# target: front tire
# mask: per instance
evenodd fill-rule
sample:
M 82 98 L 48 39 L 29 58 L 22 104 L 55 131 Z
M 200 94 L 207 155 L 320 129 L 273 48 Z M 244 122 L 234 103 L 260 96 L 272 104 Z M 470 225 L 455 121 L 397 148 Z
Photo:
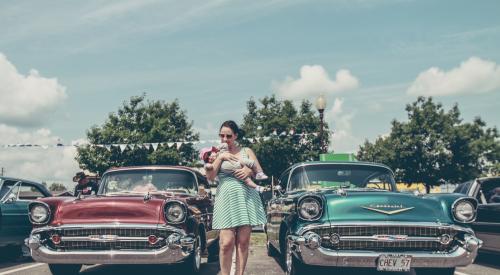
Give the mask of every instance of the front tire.
M 78 274 L 82 266 L 81 264 L 49 264 L 49 268 L 52 274 L 55 275 L 71 275 Z
M 200 243 L 201 245 L 201 240 L 200 236 L 196 236 L 196 238 L 193 249 L 192 253 L 188 257 L 184 263 L 184 268 L 188 275 L 189 274 L 198 274 L 200 270 L 201 260 L 201 248 Z
M 417 275 L 453 275 L 455 272 L 455 268 L 418 268 L 415 270 Z
M 294 256 L 291 248 L 292 244 L 290 240 L 288 240 L 287 243 L 286 247 L 285 256 L 286 275 L 299 275 L 306 274 L 307 268 L 307 266 L 301 262 Z

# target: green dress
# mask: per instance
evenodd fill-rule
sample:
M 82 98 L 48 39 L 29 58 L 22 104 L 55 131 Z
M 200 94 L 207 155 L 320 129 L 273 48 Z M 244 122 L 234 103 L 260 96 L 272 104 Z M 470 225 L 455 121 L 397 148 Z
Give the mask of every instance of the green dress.
M 266 223 L 266 217 L 261 199 L 259 193 L 254 189 L 249 187 L 242 181 L 236 178 L 232 174 L 221 172 L 218 173 L 219 183 L 216 194 L 213 219 L 213 229 L 227 229 L 245 225 L 255 226 L 256 225 L 261 225 Z M 241 152 L 241 157 L 249 159 L 249 158 L 244 147 Z

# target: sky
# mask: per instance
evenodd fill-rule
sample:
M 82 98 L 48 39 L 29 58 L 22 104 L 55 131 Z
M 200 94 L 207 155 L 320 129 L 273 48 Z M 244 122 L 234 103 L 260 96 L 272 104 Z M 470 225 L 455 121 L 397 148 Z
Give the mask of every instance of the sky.
M 241 123 L 246 112 L 246 103 L 251 97 L 257 99 L 272 95 L 298 103 L 305 99 L 314 102 L 320 93 L 327 97 L 325 120 L 334 131 L 331 148 L 337 152 L 355 152 L 365 140 L 373 141 L 379 136 L 389 133 L 391 119 L 406 120 L 405 105 L 415 101 L 418 96 L 431 96 L 448 110 L 457 103 L 466 123 L 479 116 L 492 128 L 500 125 L 500 23 L 500 2 L 495 0 L 474 1 L 350 0 L 310 1 L 289 0 L 261 1 L 165 1 L 153 0 L 131 1 L 0 1 L 0 163 L 5 175 L 40 181 L 68 183 L 79 169 L 75 159 L 75 146 L 52 147 L 59 142 L 66 145 L 84 143 L 87 128 L 105 123 L 109 113 L 114 112 L 131 97 L 146 93 L 148 99 L 170 102 L 177 99 L 203 140 L 216 139 L 219 125 L 229 118 Z M 36 148 L 7 147 L 6 145 L 26 143 L 44 145 Z

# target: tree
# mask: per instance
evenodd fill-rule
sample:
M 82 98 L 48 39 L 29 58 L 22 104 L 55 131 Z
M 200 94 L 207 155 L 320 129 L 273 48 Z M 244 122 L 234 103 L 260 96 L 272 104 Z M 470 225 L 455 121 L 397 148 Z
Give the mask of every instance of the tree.
M 500 158 L 500 145 L 498 133 L 496 128 L 486 128 L 486 124 L 478 117 L 471 123 L 463 123 L 460 117 L 460 112 L 457 105 L 453 106 L 447 113 L 440 103 L 434 103 L 432 98 L 419 97 L 415 102 L 406 106 L 408 117 L 408 122 L 392 121 L 391 133 L 387 136 L 377 138 L 373 144 L 367 141 L 361 146 L 358 155 L 358 159 L 363 160 L 379 162 L 386 164 L 395 169 L 396 179 L 407 183 L 424 182 L 428 193 L 432 185 L 437 185 L 443 182 L 458 183 L 483 174 L 491 167 L 497 166 Z
M 63 184 L 59 183 L 52 183 L 49 187 L 49 191 L 54 192 L 62 192 L 67 190 L 65 186 Z
M 245 131 L 245 135 L 246 139 L 242 141 L 243 145 L 252 148 L 256 154 L 265 172 L 269 175 L 277 177 L 288 167 L 295 163 L 305 161 L 318 160 L 320 151 L 320 139 L 319 132 L 320 122 L 319 117 L 311 107 L 311 103 L 307 101 L 303 101 L 298 109 L 294 106 L 292 101 L 286 100 L 280 100 L 273 96 L 269 96 L 259 100 L 261 107 L 257 106 L 257 102 L 252 98 L 247 102 L 247 114 L 245 114 L 243 123 L 241 128 Z M 325 124 L 324 139 L 327 145 L 329 141 L 328 136 L 328 126 Z M 256 141 L 253 143 L 249 141 Z
M 142 96 L 135 96 L 121 106 L 116 113 L 109 114 L 108 118 L 102 126 L 92 126 L 87 132 L 87 138 L 91 145 L 104 144 L 135 144 L 187 141 L 198 141 L 200 136 L 192 131 L 192 122 L 188 122 L 186 112 L 181 110 L 177 100 L 170 103 L 162 101 L 146 101 L 144 93 Z M 108 149 L 95 146 L 80 147 L 76 158 L 81 168 L 93 172 L 102 173 L 110 167 L 160 164 L 165 165 L 190 165 L 195 158 L 196 152 L 191 143 L 184 143 L 179 150 L 175 147 L 161 146 L 155 150 L 141 146 L 121 152 L 120 148 L 114 147 Z

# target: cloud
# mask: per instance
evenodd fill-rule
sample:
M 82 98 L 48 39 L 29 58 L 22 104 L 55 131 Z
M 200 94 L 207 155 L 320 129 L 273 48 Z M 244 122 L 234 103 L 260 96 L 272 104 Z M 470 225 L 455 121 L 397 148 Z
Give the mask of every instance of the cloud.
M 325 120 L 328 124 L 330 128 L 334 133 L 330 138 L 330 146 L 329 150 L 333 150 L 335 152 L 340 152 L 344 153 L 351 152 L 355 152 L 362 140 L 353 135 L 352 130 L 352 120 L 354 117 L 354 113 L 348 113 L 343 110 L 344 100 L 336 98 L 333 105 L 330 109 L 325 112 Z
M 57 78 L 43 78 L 36 70 L 32 69 L 27 76 L 20 74 L 12 63 L 7 60 L 6 56 L 0 53 L 0 123 L 4 123 L 12 125 L 40 125 L 49 115 L 67 96 L 65 87 L 59 84 Z
M 300 99 L 313 97 L 322 94 L 327 95 L 354 89 L 359 86 L 359 82 L 357 78 L 351 74 L 349 70 L 342 69 L 337 72 L 334 80 L 332 80 L 324 68 L 320 65 L 303 65 L 300 70 L 300 76 L 297 80 L 289 76 L 282 83 L 274 82 L 272 85 L 275 92 L 280 96 L 287 99 Z
M 416 79 L 407 90 L 407 94 L 412 95 L 435 96 L 443 96 L 461 94 L 472 94 L 485 93 L 500 89 L 500 67 L 494 62 L 475 57 L 472 57 L 463 62 L 457 67 L 446 72 L 436 67 L 431 68 L 426 71 L 420 73 Z
M 4 148 L 0 145 L 0 165 L 5 168 L 7 176 L 22 178 L 38 181 L 66 183 L 67 186 L 72 186 L 72 176 L 80 169 L 75 159 L 76 153 L 76 147 L 72 146 L 56 147 L 50 147 L 46 149 L 39 147 L 18 147 Z M 8 126 L 4 124 L 0 124 L 0 136 L 2 136 L 2 145 L 14 143 L 15 144 L 27 144 L 54 145 L 58 142 L 59 137 L 53 135 L 49 129 L 42 128 L 31 132 L 20 131 L 17 128 Z

